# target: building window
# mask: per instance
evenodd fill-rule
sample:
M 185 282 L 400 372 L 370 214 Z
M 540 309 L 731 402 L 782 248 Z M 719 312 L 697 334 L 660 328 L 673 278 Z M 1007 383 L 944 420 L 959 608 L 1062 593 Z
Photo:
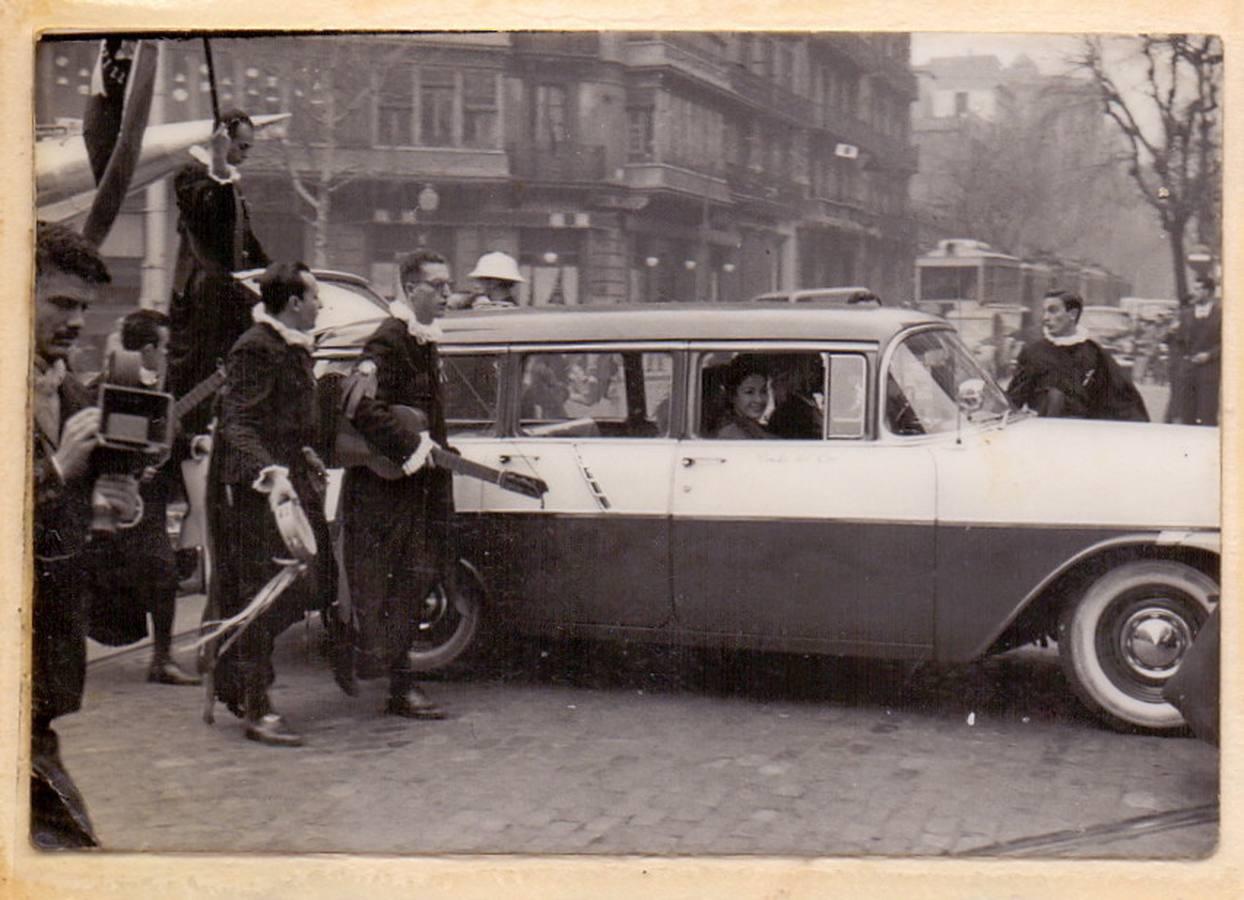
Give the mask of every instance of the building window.
M 644 162 L 653 160 L 654 144 L 654 124 L 653 109 L 649 107 L 631 107 L 627 109 L 628 127 L 628 162 Z
M 464 71 L 463 76 L 463 144 L 468 147 L 491 148 L 497 146 L 498 102 L 497 76 L 491 71 Z
M 408 146 L 414 144 L 414 133 L 413 72 L 410 66 L 398 65 L 383 73 L 377 103 L 377 144 L 381 146 Z
M 720 171 L 725 152 L 724 143 L 724 118 L 721 113 L 685 98 L 670 94 L 662 94 L 662 102 L 666 108 L 668 125 L 662 147 L 662 160 L 697 171 L 716 173 Z
M 381 75 L 376 100 L 375 145 L 385 147 L 429 146 L 433 147 L 454 146 L 494 149 L 499 145 L 499 94 L 497 73 L 487 70 L 464 70 L 397 65 L 388 69 Z
M 421 71 L 419 95 L 420 99 L 420 143 L 425 146 L 450 146 L 454 144 L 455 71 L 451 70 L 425 69 Z
M 534 119 L 535 142 L 538 146 L 553 147 L 569 141 L 569 131 L 567 119 L 567 95 L 566 88 L 558 85 L 538 85 L 535 92 Z
M 968 103 L 969 96 L 967 92 L 959 91 L 954 94 L 954 111 L 955 116 L 963 116 L 967 114 L 969 110 Z

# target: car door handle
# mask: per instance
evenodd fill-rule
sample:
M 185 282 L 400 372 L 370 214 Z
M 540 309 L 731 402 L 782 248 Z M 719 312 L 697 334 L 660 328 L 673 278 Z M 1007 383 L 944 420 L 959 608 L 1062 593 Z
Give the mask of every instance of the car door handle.
M 693 466 L 698 463 L 703 463 L 724 464 L 727 460 L 721 457 L 683 457 L 680 464 L 685 468 Z
M 539 460 L 540 456 L 531 456 L 520 454 L 501 454 L 498 458 L 500 464 L 505 465 L 517 460 L 521 460 L 531 462 L 535 462 Z

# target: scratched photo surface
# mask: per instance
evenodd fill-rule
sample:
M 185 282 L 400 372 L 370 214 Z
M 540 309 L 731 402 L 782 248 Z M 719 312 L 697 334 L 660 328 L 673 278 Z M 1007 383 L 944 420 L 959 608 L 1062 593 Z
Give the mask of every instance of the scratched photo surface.
M 62 335 L 63 367 L 36 365 L 36 392 L 60 369 L 105 410 L 90 478 L 141 450 L 142 520 L 117 523 L 96 485 L 91 534 L 72 561 L 88 643 L 80 707 L 50 720 L 98 845 L 113 851 L 715 856 L 1202 859 L 1218 847 L 1219 428 L 1223 45 L 1213 36 L 798 32 L 486 32 L 56 36 L 35 52 L 37 219 L 81 232 L 98 248 L 110 279 Z M 152 353 L 122 335 L 139 308 L 170 315 Z M 266 500 L 254 475 L 272 463 L 285 469 L 299 508 Z M 31 427 L 55 457 L 61 421 L 35 398 Z M 267 302 L 281 271 L 295 286 L 281 310 Z

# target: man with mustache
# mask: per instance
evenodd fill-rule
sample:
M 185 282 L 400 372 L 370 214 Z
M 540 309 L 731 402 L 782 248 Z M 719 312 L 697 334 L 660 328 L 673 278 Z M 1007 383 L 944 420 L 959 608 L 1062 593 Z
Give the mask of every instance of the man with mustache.
M 135 479 L 123 475 L 98 476 L 91 465 L 102 418 L 87 390 L 68 370 L 67 361 L 83 327 L 85 312 L 111 278 L 97 250 L 82 236 L 62 226 L 40 223 L 37 228 L 33 389 L 34 566 L 32 683 L 31 840 L 40 849 L 61 849 L 97 846 L 98 842 L 80 794 L 61 761 L 53 719 L 80 709 L 85 681 L 87 615 L 82 556 L 90 538 L 93 507 L 104 507 L 122 526 L 136 524 L 143 514 Z

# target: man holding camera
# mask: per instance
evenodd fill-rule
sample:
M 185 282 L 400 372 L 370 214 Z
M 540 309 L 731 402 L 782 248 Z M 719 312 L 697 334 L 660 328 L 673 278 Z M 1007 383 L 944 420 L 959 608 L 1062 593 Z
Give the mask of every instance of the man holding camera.
M 113 646 L 133 642 L 146 634 L 145 613 L 151 612 L 153 652 L 146 679 L 153 683 L 184 686 L 200 684 L 200 679 L 179 667 L 170 653 L 178 587 L 176 560 L 166 527 L 167 504 L 177 476 L 168 461 L 145 472 L 140 487 L 145 512 L 139 526 L 95 540 L 92 553 L 91 637 Z M 141 308 L 124 316 L 120 329 L 121 352 L 113 354 L 105 363 L 103 382 L 152 391 L 163 391 L 165 353 L 169 335 L 168 316 L 155 310 Z
M 98 475 L 92 464 L 102 419 L 86 388 L 66 368 L 84 323 L 84 313 L 111 278 L 97 250 L 82 236 L 62 226 L 40 223 L 37 230 L 33 375 L 34 578 L 32 679 L 31 840 L 42 849 L 88 848 L 98 844 L 82 798 L 60 759 L 57 733 L 50 727 L 53 719 L 80 709 L 85 681 L 87 616 L 86 595 L 81 582 L 82 560 L 95 515 L 124 526 L 136 524 L 143 512 L 135 478 L 123 475 Z

